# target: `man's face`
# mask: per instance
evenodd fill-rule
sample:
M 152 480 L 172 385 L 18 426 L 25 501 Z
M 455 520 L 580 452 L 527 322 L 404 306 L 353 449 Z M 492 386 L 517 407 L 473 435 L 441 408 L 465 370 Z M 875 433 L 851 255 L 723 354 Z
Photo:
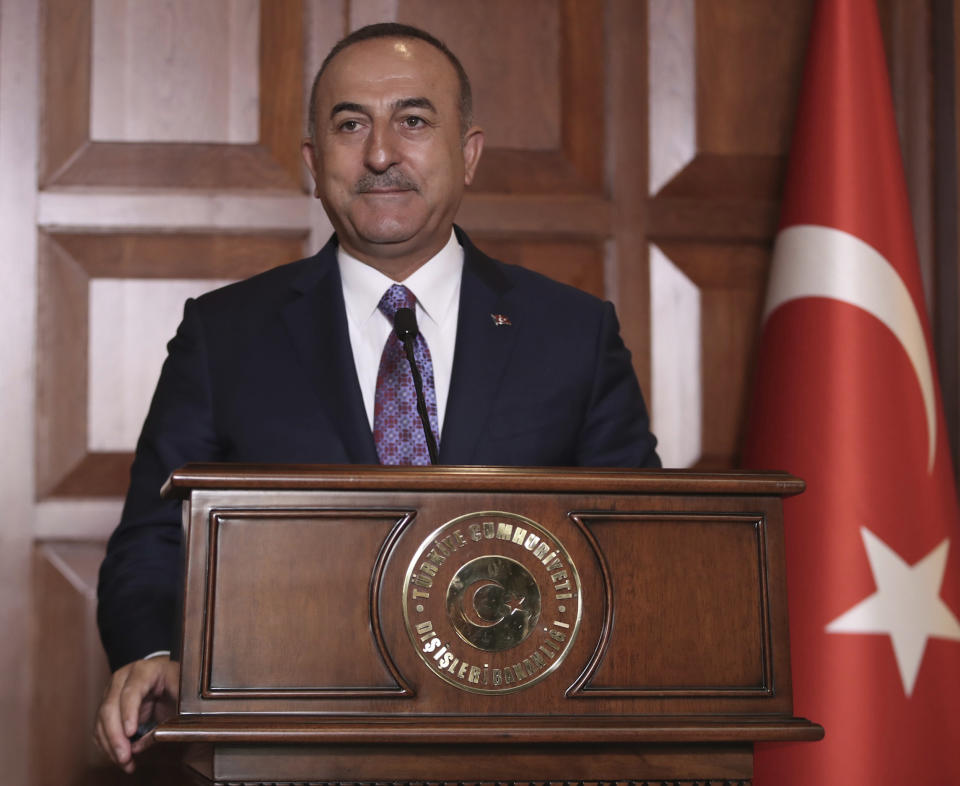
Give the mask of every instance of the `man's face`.
M 410 272 L 432 256 L 445 244 L 465 186 L 471 182 L 482 149 L 483 133 L 475 127 L 462 134 L 459 112 L 459 83 L 454 68 L 440 51 L 418 39 L 384 38 L 359 42 L 344 49 L 329 64 L 317 87 L 316 139 L 304 141 L 303 154 L 316 182 L 316 192 L 337 232 L 341 245 L 355 256 L 388 272 Z

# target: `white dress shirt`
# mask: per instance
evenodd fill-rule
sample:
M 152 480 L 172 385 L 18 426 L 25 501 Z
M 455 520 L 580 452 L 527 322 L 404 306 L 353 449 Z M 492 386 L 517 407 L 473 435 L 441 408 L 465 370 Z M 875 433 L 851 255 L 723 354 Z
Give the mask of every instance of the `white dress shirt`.
M 393 324 L 376 308 L 384 293 L 395 283 L 403 283 L 416 297 L 416 316 L 419 329 L 425 339 L 431 355 L 438 412 L 438 427 L 442 433 L 453 363 L 464 253 L 452 230 L 450 239 L 440 252 L 401 282 L 397 282 L 338 247 L 337 256 L 343 290 L 350 342 L 368 420 L 373 430 L 376 385 L 381 355 Z

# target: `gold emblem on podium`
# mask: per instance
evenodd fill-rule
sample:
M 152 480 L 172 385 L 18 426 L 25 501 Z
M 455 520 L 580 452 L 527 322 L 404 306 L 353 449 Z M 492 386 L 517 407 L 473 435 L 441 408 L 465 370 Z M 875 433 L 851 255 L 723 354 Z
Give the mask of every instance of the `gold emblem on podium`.
M 421 658 L 435 675 L 462 690 L 479 693 L 505 693 L 524 689 L 542 680 L 563 661 L 578 631 L 581 613 L 581 589 L 577 570 L 557 537 L 535 522 L 517 514 L 496 511 L 470 513 L 447 522 L 423 541 L 407 571 L 404 589 L 404 616 L 409 637 Z

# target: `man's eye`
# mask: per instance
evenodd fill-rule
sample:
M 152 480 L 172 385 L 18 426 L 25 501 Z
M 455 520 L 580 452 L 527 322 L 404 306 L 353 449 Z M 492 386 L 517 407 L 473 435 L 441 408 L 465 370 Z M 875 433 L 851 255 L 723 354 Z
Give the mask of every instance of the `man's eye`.
M 347 120 L 343 122 L 338 126 L 338 130 L 350 132 L 357 130 L 360 126 L 359 122 L 355 120 Z
M 422 117 L 415 116 L 410 116 L 402 119 L 402 125 L 406 128 L 410 129 L 422 127 L 425 123 Z

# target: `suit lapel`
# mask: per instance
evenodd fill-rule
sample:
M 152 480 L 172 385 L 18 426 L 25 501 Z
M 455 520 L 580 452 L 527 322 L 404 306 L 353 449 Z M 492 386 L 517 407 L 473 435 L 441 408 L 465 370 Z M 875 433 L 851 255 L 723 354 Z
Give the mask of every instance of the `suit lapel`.
M 302 365 L 320 400 L 320 412 L 325 413 L 331 429 L 340 438 L 346 461 L 351 463 L 378 464 L 375 446 L 363 404 L 350 344 L 339 272 L 336 261 L 336 242 L 330 241 L 316 257 L 316 261 L 293 285 L 298 294 L 283 310 L 283 318 Z
M 454 360 L 440 449 L 440 464 L 472 464 L 478 443 L 486 428 L 495 396 L 500 387 L 520 329 L 519 315 L 511 313 L 510 282 L 502 271 L 493 261 L 477 250 L 462 231 L 457 228 L 457 236 L 465 252 Z M 497 326 L 493 315 L 507 315 L 513 324 Z

